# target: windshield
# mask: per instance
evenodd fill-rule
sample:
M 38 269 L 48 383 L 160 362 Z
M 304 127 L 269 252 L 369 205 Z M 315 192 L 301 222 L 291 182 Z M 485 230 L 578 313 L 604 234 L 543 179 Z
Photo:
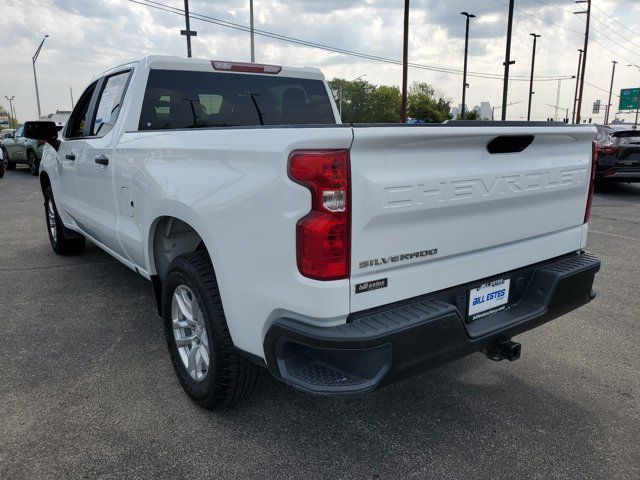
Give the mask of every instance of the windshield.
M 234 126 L 321 124 L 336 124 L 325 83 L 319 80 L 257 75 L 161 70 L 151 70 L 146 88 L 138 130 L 177 129 Z

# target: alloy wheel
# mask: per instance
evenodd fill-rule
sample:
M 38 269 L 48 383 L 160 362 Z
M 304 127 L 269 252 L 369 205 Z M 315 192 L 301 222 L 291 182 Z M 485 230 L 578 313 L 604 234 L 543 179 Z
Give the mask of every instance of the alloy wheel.
M 57 241 L 57 232 L 56 215 L 55 208 L 51 199 L 47 199 L 47 205 L 46 209 L 47 219 L 48 226 L 51 237 L 54 243 Z
M 176 346 L 182 362 L 192 379 L 202 381 L 206 378 L 209 368 L 210 358 L 209 342 L 203 314 L 198 299 L 191 289 L 185 285 L 179 285 L 175 290 L 172 298 L 171 313 L 173 332 Z

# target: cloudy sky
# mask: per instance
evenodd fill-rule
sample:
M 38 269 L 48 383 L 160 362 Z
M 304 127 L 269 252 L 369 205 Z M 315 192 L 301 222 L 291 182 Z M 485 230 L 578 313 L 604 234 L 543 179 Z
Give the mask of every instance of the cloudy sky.
M 49 34 L 37 63 L 41 102 L 43 113 L 70 108 L 70 86 L 76 99 L 91 78 L 110 67 L 147 54 L 186 55 L 185 39 L 178 32 L 184 28 L 184 17 L 156 8 L 183 8 L 183 0 L 67 0 L 0 0 L 0 105 L 8 106 L 3 96 L 15 96 L 15 107 L 20 120 L 34 119 L 37 113 L 31 65 L 31 58 L 43 36 Z M 455 106 L 460 102 L 462 79 L 460 74 L 432 71 L 431 66 L 461 72 L 463 63 L 464 19 L 459 12 L 466 11 L 477 15 L 471 26 L 469 70 L 481 74 L 502 74 L 505 44 L 508 0 L 411 0 L 409 61 L 427 68 L 409 68 L 409 81 L 423 81 L 433 84 L 454 100 Z M 372 56 L 400 60 L 402 53 L 403 0 L 254 0 L 256 29 Z M 583 47 L 584 16 L 571 13 L 582 8 L 569 0 L 516 0 L 512 53 L 513 65 L 509 101 L 516 103 L 507 110 L 511 120 L 526 116 L 528 84 L 527 79 L 530 71 L 532 32 L 540 34 L 536 60 L 536 82 L 532 117 L 543 119 L 553 115 L 557 89 L 557 78 L 576 75 L 579 48 Z M 603 115 L 590 115 L 594 100 L 607 101 L 612 60 L 619 60 L 614 90 L 640 85 L 640 70 L 626 64 L 640 64 L 640 0 L 593 0 L 593 17 L 586 76 L 584 111 L 597 122 Z M 401 66 L 298 45 L 258 35 L 256 39 L 256 62 L 320 67 L 328 78 L 338 76 L 349 79 L 364 75 L 371 83 L 401 85 Z M 249 61 L 250 46 L 248 33 L 193 18 L 191 27 L 199 33 L 193 40 L 194 57 Z M 191 12 L 245 26 L 249 23 L 249 0 L 190 0 Z M 468 104 L 473 106 L 485 101 L 501 105 L 502 79 L 469 77 Z M 571 107 L 575 80 L 565 80 L 561 82 L 560 108 Z

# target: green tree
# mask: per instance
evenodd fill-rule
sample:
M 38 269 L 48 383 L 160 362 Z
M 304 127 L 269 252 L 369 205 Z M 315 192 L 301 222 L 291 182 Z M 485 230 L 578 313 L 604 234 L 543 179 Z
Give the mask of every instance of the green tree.
M 348 123 L 394 123 L 400 121 L 401 94 L 398 88 L 394 86 L 376 86 L 364 80 L 349 81 L 337 78 L 328 82 L 339 109 L 342 108 L 341 117 L 343 122 Z
M 370 121 L 372 123 L 401 123 L 401 107 L 402 99 L 400 89 L 394 86 L 379 86 L 375 91 L 373 98 L 373 102 Z
M 437 90 L 432 86 L 423 82 L 414 82 L 409 89 L 408 98 L 408 107 L 407 109 L 409 117 L 424 121 L 428 123 L 441 123 L 447 120 L 451 119 L 451 105 L 452 99 L 445 97 L 443 93 Z

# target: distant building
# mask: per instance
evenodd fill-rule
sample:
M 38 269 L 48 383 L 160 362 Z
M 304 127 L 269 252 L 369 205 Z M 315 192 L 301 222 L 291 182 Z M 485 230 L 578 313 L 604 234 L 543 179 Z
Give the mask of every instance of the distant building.
M 57 125 L 65 125 L 71 114 L 71 111 L 64 111 L 56 110 L 56 112 L 51 114 L 45 115 L 40 116 L 40 120 L 54 121 Z
M 472 110 L 478 112 L 479 119 L 484 120 L 492 120 L 492 108 L 490 102 L 481 102 L 481 106 L 475 106 Z M 451 114 L 453 118 L 457 118 L 462 108 L 462 104 L 457 105 L 459 106 L 451 108 Z M 469 111 L 468 105 L 465 105 L 465 111 Z
M 479 119 L 484 120 L 491 120 L 492 118 L 492 107 L 490 103 L 491 102 L 486 101 L 485 102 L 481 102 L 481 106 L 476 106 L 474 107 L 474 111 L 478 112 L 479 116 Z

